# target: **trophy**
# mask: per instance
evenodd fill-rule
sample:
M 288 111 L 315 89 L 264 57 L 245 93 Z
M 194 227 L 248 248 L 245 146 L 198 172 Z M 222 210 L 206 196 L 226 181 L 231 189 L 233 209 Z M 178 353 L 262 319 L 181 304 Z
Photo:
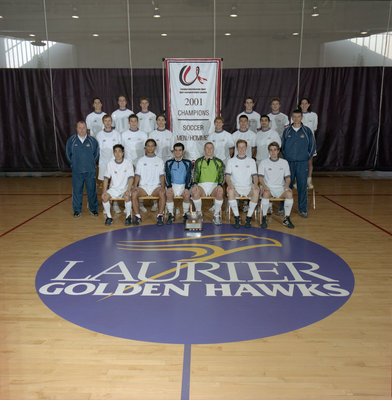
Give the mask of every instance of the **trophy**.
M 187 219 L 185 225 L 185 230 L 192 231 L 202 231 L 202 216 L 200 212 L 192 211 L 187 213 Z

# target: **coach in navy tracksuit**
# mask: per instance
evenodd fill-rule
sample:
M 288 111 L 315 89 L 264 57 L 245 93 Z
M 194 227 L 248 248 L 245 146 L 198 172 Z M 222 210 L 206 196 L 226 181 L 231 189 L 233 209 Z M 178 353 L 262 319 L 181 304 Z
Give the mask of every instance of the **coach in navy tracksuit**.
M 76 126 L 77 133 L 68 139 L 66 145 L 66 157 L 72 168 L 72 202 L 74 213 L 74 217 L 79 217 L 82 209 L 83 190 L 85 184 L 88 200 L 88 205 L 91 215 L 98 216 L 98 203 L 96 185 L 96 165 L 99 155 L 99 146 L 97 140 L 87 134 L 87 129 L 85 121 L 79 121 Z
M 316 145 L 314 136 L 310 128 L 307 127 L 302 124 L 302 110 L 294 110 L 292 114 L 292 124 L 284 130 L 282 137 L 282 153 L 284 158 L 288 161 L 291 174 L 291 189 L 295 179 L 297 183 L 298 197 L 298 206 L 300 215 L 305 218 L 308 216 L 307 209 L 307 188 L 308 166 L 308 161 L 314 154 L 316 150 Z

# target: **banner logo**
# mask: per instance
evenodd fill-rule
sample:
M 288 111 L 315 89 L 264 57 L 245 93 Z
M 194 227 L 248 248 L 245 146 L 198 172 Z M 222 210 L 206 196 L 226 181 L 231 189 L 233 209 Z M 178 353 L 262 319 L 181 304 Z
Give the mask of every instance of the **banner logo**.
M 230 225 L 217 226 L 205 223 L 203 234 L 196 236 L 185 236 L 182 224 L 174 224 L 168 229 L 146 226 L 118 230 L 90 237 L 72 244 L 52 255 L 40 268 L 36 277 L 36 289 L 42 301 L 58 315 L 82 327 L 121 338 L 154 342 L 191 344 L 198 343 L 214 343 L 255 339 L 279 334 L 304 327 L 326 317 L 340 308 L 350 297 L 354 288 L 354 278 L 350 269 L 341 258 L 327 249 L 312 242 L 284 233 L 253 228 L 247 234 L 239 233 Z
M 208 80 L 199 76 L 200 71 L 200 67 L 196 65 L 195 72 L 195 76 L 193 80 L 187 80 L 189 79 L 188 75 L 191 69 L 191 66 L 186 65 L 181 68 L 179 76 L 179 79 L 182 85 L 186 86 L 190 86 L 197 80 L 202 84 Z

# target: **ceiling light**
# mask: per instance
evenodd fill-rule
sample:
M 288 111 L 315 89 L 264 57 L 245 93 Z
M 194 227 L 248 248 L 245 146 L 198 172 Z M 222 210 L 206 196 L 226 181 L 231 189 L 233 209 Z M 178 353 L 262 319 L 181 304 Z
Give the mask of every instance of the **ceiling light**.
M 227 36 L 231 36 L 231 33 L 228 32 L 223 35 Z
M 161 33 L 162 38 L 163 37 L 167 37 L 169 35 L 166 33 Z
M 35 37 L 37 35 L 33 34 L 29 34 L 29 37 Z
M 361 36 L 362 35 L 364 35 L 368 34 L 368 31 L 360 31 Z
M 0 15 L 0 19 L 3 19 L 4 17 Z
M 154 8 L 153 18 L 158 18 L 162 17 L 160 15 L 159 8 L 157 7 Z
M 297 36 L 300 34 L 297 32 L 292 33 L 293 36 Z
M 313 11 L 311 15 L 312 17 L 316 17 L 320 15 L 318 9 L 318 7 L 317 6 L 313 6 Z
M 72 18 L 75 19 L 79 19 L 79 16 L 77 15 L 72 15 Z
M 93 33 L 92 36 L 95 37 L 99 37 L 99 34 L 95 33 Z
M 231 9 L 230 17 L 234 18 L 238 17 L 237 7 L 234 4 Z

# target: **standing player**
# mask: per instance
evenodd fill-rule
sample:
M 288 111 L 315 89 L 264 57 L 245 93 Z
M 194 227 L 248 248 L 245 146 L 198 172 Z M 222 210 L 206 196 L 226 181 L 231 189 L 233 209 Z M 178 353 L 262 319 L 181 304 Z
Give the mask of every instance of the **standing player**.
M 184 145 L 181 143 L 176 143 L 173 148 L 174 158 L 166 161 L 165 165 L 166 187 L 167 185 L 166 194 L 166 206 L 169 213 L 168 218 L 166 223 L 169 225 L 174 221 L 174 197 L 183 196 L 183 221 L 186 221 L 188 212 L 190 207 L 190 191 L 189 191 L 191 183 L 192 167 L 192 161 L 183 158 L 184 150 Z
M 249 208 L 247 213 L 245 225 L 246 229 L 251 227 L 252 215 L 257 204 L 259 195 L 258 181 L 256 163 L 254 159 L 249 157 L 246 155 L 247 147 L 247 142 L 241 139 L 236 142 L 236 145 L 238 155 L 230 159 L 227 164 L 225 173 L 226 179 L 229 204 L 233 211 L 235 223 L 234 228 L 240 228 L 240 219 L 237 201 L 236 198 L 244 196 L 250 198 Z
M 207 142 L 204 146 L 204 156 L 197 159 L 194 168 L 194 184 L 192 188 L 192 196 L 196 211 L 201 213 L 202 205 L 201 197 L 207 196 L 211 196 L 215 198 L 214 203 L 214 214 L 213 221 L 215 225 L 221 225 L 222 222 L 220 214 L 223 201 L 223 193 L 224 173 L 225 167 L 222 160 L 214 156 L 214 146 L 212 142 Z
M 293 204 L 293 195 L 292 191 L 289 187 L 291 182 L 290 175 L 290 169 L 287 161 L 279 157 L 280 147 L 277 142 L 273 142 L 268 145 L 268 149 L 270 157 L 260 162 L 258 170 L 259 178 L 259 182 L 262 187 L 262 214 L 263 214 L 261 226 L 263 228 L 267 228 L 267 214 L 270 203 L 269 199 L 272 197 L 278 198 L 282 197 L 285 198 L 284 205 L 284 210 L 285 216 L 283 221 L 283 225 L 289 228 L 295 228 L 290 219 L 290 215 Z
M 287 115 L 281 112 L 280 111 L 280 105 L 281 107 L 280 99 L 277 97 L 271 99 L 270 103 L 271 111 L 268 115 L 271 121 L 271 128 L 276 131 L 277 131 L 280 137 L 282 137 L 282 136 L 284 129 L 288 127 L 290 123 Z
M 87 129 L 87 133 L 94 137 L 104 128 L 103 123 L 103 117 L 106 113 L 102 111 L 102 102 L 100 98 L 96 97 L 93 100 L 93 104 L 94 110 L 93 112 L 87 115 L 86 120 Z
M 215 127 L 215 131 L 209 135 L 208 140 L 213 143 L 215 151 L 215 156 L 221 160 L 226 164 L 229 158 L 233 157 L 235 145 L 232 134 L 224 130 L 223 129 L 224 121 L 223 117 L 219 116 L 215 118 L 214 123 Z M 204 150 L 205 152 L 205 145 Z
M 95 177 L 96 175 L 96 165 L 99 155 L 99 146 L 97 140 L 93 137 L 87 135 L 87 127 L 85 121 L 79 121 L 76 125 L 76 129 L 77 133 L 70 137 L 66 143 L 66 157 L 72 169 L 72 202 L 75 218 L 80 217 L 82 208 L 83 194 L 83 189 L 85 184 L 88 200 L 88 204 L 90 212 L 93 216 L 98 216 L 98 202 Z
M 112 114 L 113 125 L 120 134 L 128 129 L 129 126 L 128 121 L 128 117 L 133 114 L 134 114 L 133 111 L 128 109 L 127 106 L 127 100 L 125 96 L 121 94 L 118 98 L 118 102 L 119 108 L 115 111 Z
M 103 206 L 107 216 L 105 223 L 105 225 L 110 225 L 113 221 L 110 210 L 110 198 L 124 198 L 125 204 L 125 210 L 126 216 L 125 225 L 130 225 L 132 220 L 131 212 L 132 208 L 131 195 L 131 190 L 134 179 L 134 171 L 133 166 L 130 161 L 124 159 L 124 148 L 120 143 L 113 146 L 114 161 L 113 159 L 108 163 L 104 178 L 102 198 L 103 202 Z M 108 189 L 109 178 L 110 180 L 110 188 Z
M 153 112 L 149 111 L 149 99 L 146 97 L 141 97 L 140 100 L 140 104 L 141 110 L 137 115 L 139 119 L 139 125 L 140 129 L 146 133 L 148 136 L 156 127 L 156 116 Z
M 158 212 L 157 219 L 157 225 L 163 225 L 163 213 L 165 206 L 166 197 L 165 196 L 165 173 L 163 160 L 155 155 L 156 143 L 154 139 L 148 139 L 145 143 L 145 154 L 137 163 L 135 174 L 134 187 L 132 194 L 132 200 L 135 217 L 134 222 L 135 225 L 139 225 L 141 221 L 138 198 L 142 196 L 159 196 Z
M 254 106 L 254 99 L 251 97 L 246 97 L 244 102 L 245 110 L 239 114 L 238 115 L 236 119 L 237 125 L 237 129 L 240 129 L 239 119 L 241 115 L 245 115 L 248 117 L 249 129 L 254 132 L 257 132 L 258 129 L 260 129 L 260 114 L 253 110 Z
M 145 143 L 147 139 L 147 134 L 143 131 L 139 130 L 138 125 L 138 118 L 134 113 L 128 117 L 129 125 L 129 129 L 123 132 L 121 136 L 122 139 L 121 142 L 125 149 L 125 158 L 129 160 L 136 166 L 139 159 L 144 156 L 145 151 L 144 150 Z
M 246 156 L 251 158 L 255 158 L 256 152 L 256 133 L 248 128 L 248 117 L 245 115 L 241 115 L 239 118 L 239 129 L 233 133 L 233 139 L 234 143 L 241 139 L 246 141 L 247 145 L 246 152 Z M 238 147 L 236 147 L 234 156 L 238 156 Z
M 261 130 L 258 131 L 256 135 L 256 160 L 259 164 L 263 159 L 268 159 L 269 155 L 268 145 L 273 142 L 277 142 L 281 146 L 281 140 L 279 135 L 277 132 L 270 128 L 270 118 L 266 115 L 262 115 L 260 119 Z

